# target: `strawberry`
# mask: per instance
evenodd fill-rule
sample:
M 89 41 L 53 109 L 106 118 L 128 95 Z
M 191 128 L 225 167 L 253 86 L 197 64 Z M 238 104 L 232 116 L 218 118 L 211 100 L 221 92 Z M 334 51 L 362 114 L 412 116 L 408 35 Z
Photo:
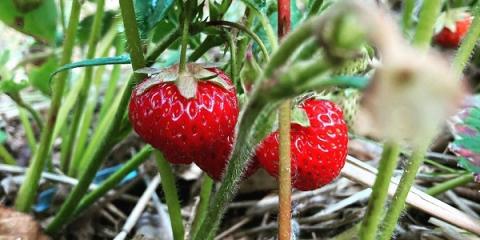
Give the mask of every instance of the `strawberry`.
M 348 131 L 341 109 L 332 102 L 325 100 L 320 100 L 309 98 L 298 106 L 308 115 L 309 126 L 305 126 L 295 123 L 291 123 L 291 164 L 292 184 L 296 189 L 305 191 L 316 189 L 329 183 L 339 175 L 340 171 L 344 165 L 347 153 Z M 279 133 L 276 131 L 267 136 L 258 147 L 256 151 L 256 157 L 263 168 L 272 176 L 278 177 L 278 159 Z
M 129 109 L 129 117 L 134 129 L 143 140 L 161 151 L 170 163 L 179 164 L 188 164 L 194 162 L 211 177 L 216 180 L 220 180 L 233 146 L 234 132 L 239 112 L 238 102 L 235 89 L 229 77 L 217 68 L 209 68 L 196 64 L 188 64 L 186 73 L 178 74 L 178 65 L 163 70 L 147 69 L 145 73 L 151 73 L 151 76 L 135 87 L 130 100 Z M 181 77 L 188 82 L 184 85 L 179 83 Z
M 472 18 L 470 14 L 466 13 L 464 9 L 452 9 L 454 10 L 449 10 L 441 15 L 437 21 L 436 31 L 436 35 L 434 37 L 434 41 L 439 45 L 446 48 L 454 48 L 458 47 L 461 41 L 466 34 L 472 22 Z

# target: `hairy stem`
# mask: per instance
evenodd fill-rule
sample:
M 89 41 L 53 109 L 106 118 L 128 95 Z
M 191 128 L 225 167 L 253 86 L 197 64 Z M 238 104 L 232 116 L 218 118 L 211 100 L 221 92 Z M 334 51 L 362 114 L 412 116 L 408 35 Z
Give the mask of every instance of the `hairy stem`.
M 442 5 L 442 0 L 429 0 L 423 2 L 422 8 L 420 14 L 419 20 L 413 41 L 413 44 L 420 48 L 425 50 L 425 51 L 429 49 L 431 39 L 434 31 L 434 26 L 437 18 L 440 12 Z
M 189 32 L 191 13 L 191 6 L 193 2 L 188 0 L 184 2 L 182 12 L 182 30 L 181 43 L 180 56 L 179 71 L 180 73 L 185 72 L 186 68 L 187 54 L 187 48 L 189 37 L 190 39 Z
M 278 219 L 279 217 L 278 225 L 279 229 L 278 236 L 279 240 L 291 240 L 291 193 L 292 189 L 291 182 L 291 153 L 290 140 L 291 104 L 291 100 L 287 100 L 282 103 L 279 109 L 279 210 Z M 286 36 L 290 29 L 290 0 L 277 0 L 278 10 L 278 38 L 281 39 Z
M 200 198 L 192 225 L 190 235 L 192 240 L 193 239 L 194 239 L 199 229 L 200 224 L 202 223 L 205 218 L 207 214 L 210 201 L 210 198 L 212 190 L 214 184 L 213 180 L 207 175 L 205 173 L 202 182 L 200 193 Z
M 235 86 L 239 86 L 239 80 L 238 78 L 239 74 L 237 66 L 237 59 L 235 42 L 234 41 L 231 33 L 227 32 L 224 33 L 228 44 L 230 52 L 230 72 L 231 80 Z
M 359 232 L 360 240 L 372 240 L 376 238 L 377 229 L 384 211 L 385 202 L 387 198 L 388 194 L 389 183 L 397 164 L 397 160 L 399 152 L 399 146 L 395 143 L 389 142 L 385 143 L 378 170 L 378 174 L 372 189 L 372 194 L 370 198 L 367 210 Z
M 156 158 L 157 166 L 159 172 L 161 177 L 161 182 L 165 197 L 168 208 L 174 240 L 184 240 L 184 231 L 183 222 L 181 214 L 181 209 L 178 196 L 175 182 L 175 178 L 171 167 L 164 157 L 158 150 L 154 152 Z
M 279 109 L 279 212 L 278 217 L 279 233 L 278 231 L 279 240 L 291 240 L 291 193 L 292 189 L 291 182 L 291 164 L 290 137 L 291 105 L 291 100 L 287 100 L 282 103 Z
M 390 240 L 395 229 L 396 224 L 400 216 L 402 211 L 405 207 L 405 201 L 410 190 L 414 182 L 417 172 L 423 161 L 425 155 L 426 147 L 421 147 L 414 151 L 406 166 L 403 174 L 397 189 L 393 197 L 390 205 L 382 224 L 383 226 L 382 230 L 380 234 L 380 239 Z
M 136 169 L 144 162 L 148 159 L 153 150 L 152 146 L 145 146 L 136 154 L 130 159 L 126 161 L 124 165 L 114 173 L 110 176 L 97 188 L 83 197 L 78 205 L 75 209 L 74 216 L 76 216 L 86 209 L 103 196 L 110 190 L 116 187 L 128 174 Z
M 109 147 L 119 127 L 131 94 L 133 85 L 144 77 L 140 74 L 136 74 L 134 78 L 130 78 L 125 89 L 122 94 L 112 122 L 108 126 L 106 133 L 101 138 L 98 145 L 94 145 L 95 149 L 92 157 L 86 161 L 86 168 L 80 178 L 79 182 L 69 195 L 59 211 L 47 228 L 45 232 L 52 234 L 58 232 L 64 223 L 69 221 L 75 208 L 77 202 L 85 193 L 88 189 L 88 187 L 109 151 Z M 145 67 L 145 62 L 142 51 L 137 25 L 133 4 L 133 0 L 119 0 L 127 40 L 129 47 L 133 71 Z
M 227 26 L 233 28 L 235 28 L 245 33 L 251 37 L 259 46 L 266 61 L 270 60 L 269 59 L 269 55 L 267 50 L 265 46 L 261 40 L 256 34 L 246 27 L 240 24 L 232 22 L 226 21 L 222 21 L 218 20 L 220 21 L 213 21 L 207 22 L 207 25 L 212 26 Z
M 462 73 L 466 65 L 469 61 L 472 55 L 477 42 L 480 35 L 480 2 L 477 2 L 474 8 L 474 12 L 473 21 L 469 29 L 467 34 L 463 40 L 457 52 L 453 61 L 453 66 L 458 75 Z
M 50 106 L 46 125 L 42 130 L 39 147 L 33 156 L 31 163 L 27 171 L 25 180 L 22 185 L 17 196 L 15 204 L 17 211 L 27 212 L 30 211 L 32 205 L 38 188 L 40 177 L 48 157 L 49 150 L 52 140 L 52 135 L 55 125 L 57 114 L 60 107 L 65 84 L 68 76 L 67 72 L 62 72 L 54 79 L 52 89 L 52 97 L 51 106 Z M 72 3 L 69 22 L 64 44 L 60 65 L 64 65 L 70 62 L 76 36 L 80 12 L 80 3 L 78 0 L 74 0 Z
M 85 69 L 85 73 L 82 85 L 79 94 L 76 107 L 74 109 L 72 124 L 71 124 L 68 136 L 66 140 L 65 148 L 62 152 L 61 161 L 62 171 L 68 172 L 71 177 L 77 173 L 77 166 L 70 163 L 72 156 L 73 149 L 75 144 L 75 140 L 77 137 L 78 129 L 80 124 L 81 118 L 85 109 L 85 105 L 89 94 L 90 86 L 92 81 L 93 75 L 93 67 L 88 67 Z M 98 0 L 96 6 L 96 12 L 94 18 L 93 24 L 90 33 L 88 43 L 88 48 L 86 56 L 87 59 L 91 59 L 95 57 L 96 50 L 102 24 L 102 20 L 104 11 L 105 0 Z

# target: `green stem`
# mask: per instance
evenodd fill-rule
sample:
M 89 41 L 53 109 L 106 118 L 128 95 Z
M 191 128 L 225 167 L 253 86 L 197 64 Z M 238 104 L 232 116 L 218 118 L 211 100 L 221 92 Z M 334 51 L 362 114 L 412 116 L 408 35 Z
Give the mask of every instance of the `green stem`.
M 43 128 L 43 122 L 38 112 L 30 105 L 26 103 L 23 99 L 20 94 L 13 94 L 8 96 L 19 106 L 29 112 L 32 117 L 37 125 L 37 126 L 41 131 Z
M 411 28 L 412 22 L 412 18 L 413 12 L 415 5 L 415 0 L 404 0 L 403 4 L 402 19 L 402 27 L 404 32 L 406 32 Z
M 34 133 L 32 127 L 30 123 L 27 115 L 24 109 L 23 108 L 19 108 L 19 117 L 22 124 L 24 128 L 25 133 L 29 147 L 30 147 L 31 153 L 33 155 L 36 149 L 37 145 Z
M 423 2 L 422 8 L 420 14 L 419 20 L 416 31 L 413 41 L 413 44 L 422 49 L 428 50 L 434 30 L 434 26 L 437 18 L 440 12 L 442 5 L 442 0 L 429 0 Z
M 2 143 L 1 145 L 0 143 L 0 158 L 2 158 L 5 163 L 11 165 L 16 165 L 16 162 L 14 158 L 7 150 Z
M 239 74 L 237 66 L 237 59 L 235 43 L 233 39 L 232 34 L 228 32 L 225 32 L 224 34 L 228 44 L 230 52 L 230 72 L 231 80 L 235 86 L 239 86 L 239 80 L 238 78 Z
M 75 144 L 75 140 L 77 137 L 78 130 L 85 107 L 89 93 L 90 87 L 92 81 L 93 75 L 93 67 L 88 67 L 85 69 L 85 73 L 82 85 L 79 94 L 73 116 L 72 124 L 71 124 L 68 136 L 66 140 L 65 148 L 62 152 L 61 161 L 62 171 L 71 173 L 76 172 L 76 166 L 70 163 L 72 156 L 73 149 Z M 101 29 L 104 10 L 105 0 L 97 0 L 96 11 L 94 19 L 89 37 L 88 44 L 88 50 L 86 56 L 87 59 L 93 59 L 95 56 L 98 41 Z
M 219 226 L 220 221 L 225 211 L 226 206 L 233 198 L 236 192 L 238 183 L 241 177 L 246 164 L 249 160 L 255 143 L 250 139 L 254 137 L 252 126 L 264 108 L 269 102 L 260 88 L 264 80 L 272 77 L 274 70 L 282 66 L 302 43 L 310 37 L 313 31 L 312 28 L 319 19 L 313 18 L 308 20 L 298 27 L 285 38 L 283 42 L 282 47 L 277 49 L 268 63 L 263 74 L 255 83 L 251 98 L 245 105 L 242 110 L 237 127 L 238 128 L 235 145 L 232 155 L 226 169 L 222 183 L 217 193 L 213 196 L 212 204 L 208 213 L 197 234 L 194 239 L 200 240 L 207 239 L 213 236 Z
M 473 21 L 469 29 L 467 34 L 463 40 L 457 52 L 453 61 L 453 66 L 458 75 L 462 73 L 466 65 L 470 59 L 472 55 L 480 34 L 480 2 L 477 2 L 474 8 L 474 12 Z
M 191 13 L 191 6 L 193 2 L 188 0 L 184 1 L 182 15 L 182 26 L 181 45 L 180 58 L 179 69 L 179 73 L 185 72 L 186 68 L 187 56 L 187 48 L 189 37 L 190 39 L 189 32 Z
M 239 38 L 241 39 L 236 42 L 238 42 L 237 46 L 237 59 L 244 59 L 248 46 L 249 42 L 249 38 Z M 254 20 L 254 16 L 253 11 L 249 8 L 247 8 L 245 12 L 245 21 L 243 25 L 249 30 L 252 25 Z M 242 69 L 243 63 L 245 61 L 237 61 L 237 69 Z M 239 36 L 238 34 L 237 37 Z
M 256 34 L 246 27 L 240 24 L 233 22 L 226 21 L 222 21 L 218 20 L 220 21 L 213 21 L 207 22 L 207 25 L 212 26 L 227 26 L 233 28 L 235 28 L 242 31 L 251 37 L 259 46 L 266 61 L 270 60 L 269 59 L 269 55 L 268 51 L 260 38 Z
M 38 188 L 40 177 L 49 153 L 49 147 L 52 141 L 52 135 L 56 120 L 57 113 L 60 106 L 66 80 L 68 76 L 67 72 L 61 72 L 53 82 L 52 91 L 52 97 L 51 106 L 48 113 L 47 124 L 43 129 L 41 134 L 39 147 L 35 153 L 26 174 L 25 180 L 20 189 L 16 199 L 15 206 L 18 211 L 29 212 L 32 205 Z M 78 0 L 74 0 L 72 3 L 70 18 L 64 44 L 60 65 L 64 65 L 70 62 L 76 36 L 80 12 L 80 3 Z
M 50 224 L 46 227 L 46 232 L 52 234 L 58 232 L 63 224 L 70 219 L 78 201 L 86 192 L 97 171 L 100 167 L 110 148 L 111 142 L 114 138 L 119 127 L 130 98 L 133 85 L 143 78 L 143 74 L 136 74 L 135 77 L 130 78 L 122 94 L 112 122 L 108 124 L 106 133 L 101 135 L 98 140 L 98 144 L 93 145 L 94 151 L 93 156 L 85 161 L 87 167 L 81 175 L 79 182 L 68 196 L 61 208 Z M 127 41 L 130 47 L 129 49 L 132 62 L 133 71 L 145 67 L 145 61 L 143 57 L 134 9 L 132 0 L 120 0 L 120 5 Z M 92 140 L 92 144 L 95 142 Z
M 410 190 L 414 182 L 418 170 L 423 162 L 425 155 L 426 147 L 421 147 L 416 150 L 413 153 L 410 160 L 408 161 L 401 179 L 399 183 L 388 210 L 382 223 L 383 227 L 382 231 L 380 234 L 380 239 L 390 240 L 395 229 L 395 227 L 403 209 L 405 208 L 405 201 Z
M 474 178 L 473 174 L 469 173 L 468 173 L 458 177 L 444 182 L 436 185 L 430 188 L 425 192 L 428 194 L 434 196 L 442 193 L 459 186 L 462 186 L 473 181 L 475 179 Z
M 82 211 L 86 209 L 103 196 L 109 191 L 117 186 L 128 174 L 136 169 L 144 162 L 148 159 L 153 150 L 152 146 L 145 146 L 136 154 L 132 158 L 125 162 L 125 164 L 113 174 L 110 176 L 97 188 L 83 197 L 78 205 L 75 209 L 74 216 L 78 216 Z
M 158 171 L 160 172 L 162 186 L 166 200 L 170 217 L 174 240 L 184 240 L 184 230 L 182 218 L 181 213 L 181 209 L 175 183 L 175 178 L 171 167 L 164 157 L 158 150 L 154 152 L 156 158 Z
M 104 94 L 104 99 L 100 110 L 99 117 L 101 120 L 104 117 L 114 100 L 115 95 L 118 90 L 118 82 L 120 78 L 121 70 L 121 66 L 119 65 L 114 65 L 110 75 L 109 81 L 107 85 L 107 87 Z M 124 50 L 124 46 L 123 41 L 119 40 L 115 40 L 114 45 L 115 43 L 116 55 L 120 55 Z
M 396 167 L 399 150 L 399 146 L 395 143 L 388 142 L 390 143 L 385 143 L 378 170 L 378 174 L 372 189 L 372 194 L 370 198 L 367 210 L 359 232 L 360 240 L 371 240 L 375 239 L 379 223 L 384 211 L 385 204 L 388 194 L 388 190 L 391 178 Z
M 202 182 L 200 193 L 200 200 L 198 204 L 194 219 L 192 225 L 190 235 L 192 240 L 193 240 L 198 232 L 200 225 L 204 220 L 207 214 L 210 201 L 210 198 L 213 186 L 213 180 L 207 175 L 205 173 Z
M 155 61 L 160 55 L 162 53 L 180 37 L 180 31 L 178 30 L 173 30 L 173 31 L 166 34 L 164 39 L 168 41 L 163 41 L 159 44 L 149 53 L 148 52 L 146 60 L 148 64 L 148 65 L 152 65 Z
M 61 24 L 62 28 L 64 34 L 66 32 L 65 15 L 65 5 L 64 0 L 59 0 L 60 10 L 60 11 Z
M 324 2 L 323 0 L 312 0 L 310 6 L 310 8 L 308 12 L 307 17 L 310 17 L 317 14 L 322 6 Z

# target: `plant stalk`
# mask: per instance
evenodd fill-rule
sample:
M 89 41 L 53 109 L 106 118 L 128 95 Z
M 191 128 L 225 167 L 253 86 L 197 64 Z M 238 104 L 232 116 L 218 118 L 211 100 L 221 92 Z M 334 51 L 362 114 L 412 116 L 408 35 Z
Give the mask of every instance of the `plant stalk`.
M 473 54 L 476 44 L 480 35 L 480 2 L 477 2 L 474 8 L 474 12 L 473 21 L 465 37 L 462 41 L 460 46 L 454 58 L 453 63 L 453 67 L 457 74 L 461 75 L 465 67 Z
M 165 196 L 169 214 L 170 216 L 171 224 L 174 240 L 184 240 L 184 231 L 183 222 L 181 214 L 181 209 L 175 183 L 175 177 L 171 167 L 164 157 L 163 154 L 158 151 L 154 152 L 156 159 L 158 171 L 160 172 L 162 186 Z
M 30 148 L 31 152 L 32 156 L 33 155 L 36 149 L 37 145 L 34 132 L 30 123 L 26 112 L 23 108 L 20 107 L 18 108 L 19 112 L 19 117 L 22 124 L 24 128 L 26 139 L 27 137 L 27 142 Z
M 413 12 L 415 5 L 415 0 L 404 0 L 403 4 L 402 15 L 402 27 L 404 32 L 406 32 L 411 28 L 412 24 L 412 18 Z
M 437 184 L 426 191 L 426 193 L 433 196 L 438 195 L 456 187 L 461 186 L 462 186 L 471 182 L 475 179 L 474 178 L 473 174 L 469 173 L 467 173 L 456 178 Z
M 187 52 L 187 48 L 189 37 L 190 39 L 189 32 L 191 13 L 191 6 L 193 3 L 192 1 L 186 0 L 183 5 L 182 18 L 182 28 L 181 43 L 180 58 L 179 69 L 179 73 L 186 72 Z
M 16 165 L 16 161 L 13 156 L 9 153 L 3 144 L 0 144 L 0 158 L 2 158 L 4 163 L 11 165 Z
M 388 191 L 390 180 L 396 167 L 399 151 L 399 147 L 396 143 L 390 142 L 386 142 L 384 147 L 378 170 L 378 174 L 372 189 L 372 194 L 370 198 L 367 210 L 359 232 L 359 236 L 361 240 L 373 240 L 375 239 L 379 223 L 383 214 L 386 200 L 388 195 Z
M 413 41 L 413 44 L 422 49 L 427 51 L 430 45 L 430 42 L 432 38 L 434 30 L 434 26 L 437 18 L 440 12 L 442 5 L 442 0 L 429 0 L 427 1 L 423 1 L 423 3 L 417 27 Z
M 48 115 L 46 126 L 43 128 L 40 139 L 39 147 L 33 156 L 29 167 L 27 171 L 25 180 L 20 189 L 16 199 L 15 206 L 18 211 L 25 212 L 29 212 L 37 192 L 40 177 L 48 157 L 49 149 L 52 141 L 52 137 L 57 115 L 61 102 L 65 84 L 68 76 L 68 72 L 62 72 L 54 79 L 52 89 L 52 100 Z M 79 20 L 80 10 L 80 3 L 78 0 L 74 0 L 72 4 L 69 22 L 63 50 L 60 65 L 64 65 L 70 62 L 77 32 L 77 28 Z
M 200 193 L 200 198 L 192 225 L 190 235 L 192 240 L 193 239 L 194 239 L 199 229 L 200 225 L 204 220 L 207 214 L 210 201 L 210 198 L 214 183 L 213 180 L 207 175 L 205 173 L 202 182 Z
M 290 133 L 291 111 L 291 100 L 287 100 L 282 103 L 279 109 L 279 204 L 278 225 L 279 229 L 278 236 L 279 240 L 291 240 L 291 193 L 292 189 L 291 182 L 291 144 Z M 277 0 L 278 10 L 278 39 L 284 38 L 290 30 L 290 0 Z
M 426 147 L 421 147 L 414 151 L 405 168 L 399 184 L 393 197 L 390 205 L 384 219 L 382 224 L 383 226 L 382 230 L 380 234 L 380 239 L 390 240 L 395 229 L 395 227 L 403 209 L 405 208 L 405 201 L 410 190 L 414 182 L 418 170 L 423 162 L 425 155 Z

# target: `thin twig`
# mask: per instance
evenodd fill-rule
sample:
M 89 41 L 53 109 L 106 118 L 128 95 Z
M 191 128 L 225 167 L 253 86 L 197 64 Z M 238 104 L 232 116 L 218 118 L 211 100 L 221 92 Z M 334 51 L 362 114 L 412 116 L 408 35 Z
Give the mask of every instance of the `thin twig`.
M 155 191 L 160 183 L 160 177 L 158 174 L 150 183 L 145 191 L 142 195 L 134 208 L 128 218 L 123 227 L 121 232 L 113 239 L 116 240 L 124 240 L 132 229 L 140 217 L 146 207 L 152 196 L 152 195 Z
M 45 172 L 42 172 L 41 178 L 44 178 L 53 181 L 71 185 L 74 186 L 78 184 L 78 180 L 74 178 L 69 177 L 65 175 L 62 175 Z M 20 174 L 24 174 L 27 170 L 27 168 L 16 166 L 4 164 L 0 164 L 0 172 L 6 172 Z M 92 183 L 93 184 L 90 184 L 89 190 L 93 190 L 97 188 L 97 185 Z

